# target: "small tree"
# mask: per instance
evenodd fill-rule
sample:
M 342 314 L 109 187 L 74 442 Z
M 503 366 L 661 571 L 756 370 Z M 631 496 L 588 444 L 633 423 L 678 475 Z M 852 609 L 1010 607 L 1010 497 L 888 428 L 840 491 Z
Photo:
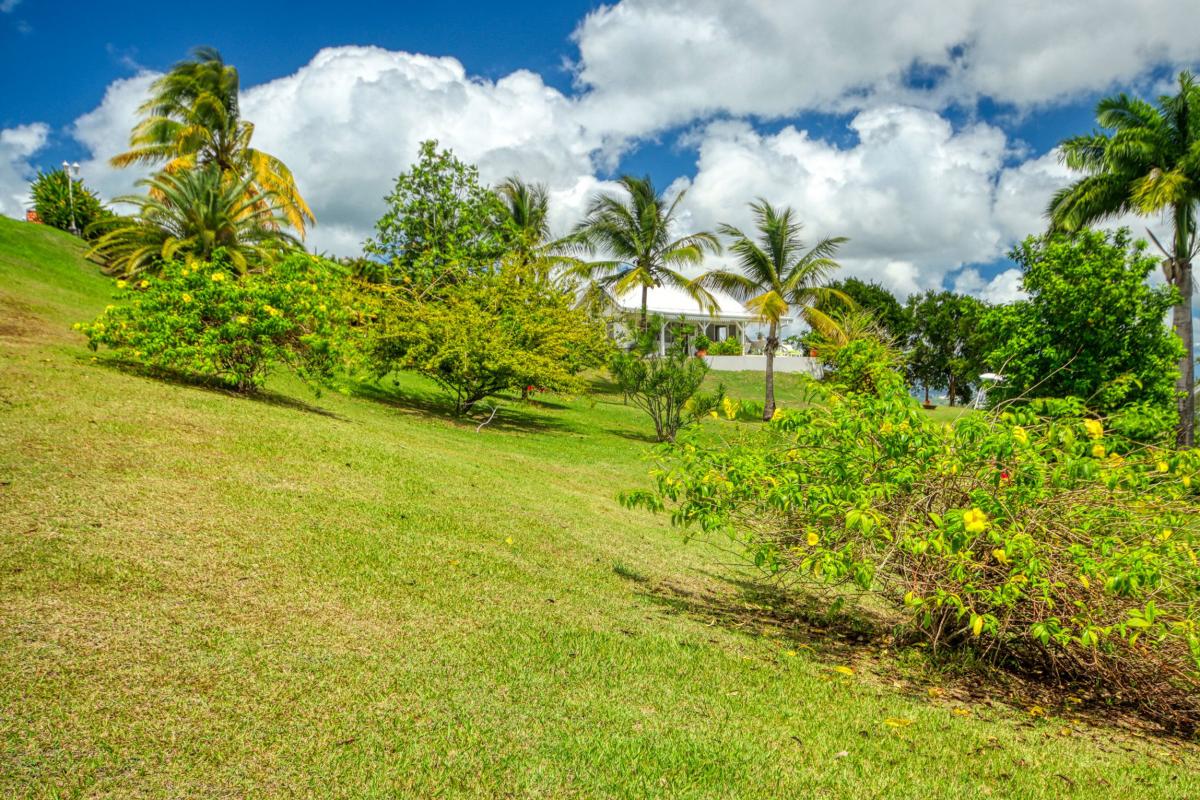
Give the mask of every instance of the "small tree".
M 434 296 L 409 286 L 373 288 L 381 302 L 377 327 L 371 332 L 370 357 L 377 374 L 381 377 L 397 369 L 417 372 L 431 378 L 453 395 L 455 413 L 464 414 L 485 397 L 531 386 L 554 391 L 573 392 L 582 390 L 581 371 L 602 364 L 610 346 L 602 323 L 574 306 L 574 295 L 510 259 L 496 272 L 472 272 Z
M 389 264 L 392 281 L 426 289 L 463 280 L 469 272 L 494 267 L 505 252 L 513 233 L 505 221 L 505 212 L 499 198 L 480 183 L 477 168 L 460 160 L 449 150 L 438 150 L 436 140 L 422 142 L 417 163 L 397 178 L 392 192 L 386 199 L 388 209 L 376 224 L 376 235 L 364 243 L 364 252 Z
M 975 298 L 947 291 L 937 292 L 929 291 L 922 295 L 909 297 L 907 310 L 910 321 L 908 371 L 910 384 L 924 388 L 926 405 L 929 401 L 930 388 L 945 387 L 950 405 L 971 400 L 973 384 L 982 370 L 983 355 L 986 348 L 978 327 L 987 306 Z
M 891 292 L 875 282 L 866 282 L 853 277 L 829 283 L 829 288 L 838 291 L 853 303 L 853 309 L 842 299 L 836 296 L 818 297 L 813 306 L 834 320 L 845 315 L 849 309 L 869 312 L 874 319 L 881 335 L 896 341 L 903 341 L 909 332 L 911 321 L 907 310 Z
M 1038 397 L 1078 397 L 1097 411 L 1108 413 L 1131 404 L 1147 404 L 1174 418 L 1175 383 L 1183 347 L 1178 336 L 1164 326 L 1163 320 L 1179 296 L 1172 286 L 1149 287 L 1145 279 L 1159 264 L 1146 253 L 1145 242 L 1132 243 L 1127 229 L 1114 233 L 1084 231 L 1075 235 L 1028 238 L 1010 253 L 1023 270 L 1022 284 L 1030 299 L 992 310 L 984 321 L 988 338 L 995 343 L 987 357 L 987 366 L 1005 376 L 1004 382 L 988 392 L 993 401 Z
M 69 180 L 66 172 L 60 169 L 49 172 L 39 172 L 31 187 L 31 194 L 38 217 L 43 223 L 62 230 L 71 231 L 73 226 L 84 238 L 91 239 L 100 234 L 101 225 L 96 224 L 115 217 L 110 210 L 104 207 L 97 194 L 78 179 Z
M 616 353 L 610 360 L 609 369 L 619 387 L 628 400 L 648 413 L 654 422 L 658 441 L 673 441 L 680 428 L 716 407 L 723 395 L 722 391 L 710 396 L 699 395 L 699 389 L 710 368 L 703 359 L 690 357 L 682 338 L 675 341 L 665 354 L 657 353 L 658 333 L 664 323 L 660 317 L 650 317 L 645 330 L 641 330 L 632 350 Z

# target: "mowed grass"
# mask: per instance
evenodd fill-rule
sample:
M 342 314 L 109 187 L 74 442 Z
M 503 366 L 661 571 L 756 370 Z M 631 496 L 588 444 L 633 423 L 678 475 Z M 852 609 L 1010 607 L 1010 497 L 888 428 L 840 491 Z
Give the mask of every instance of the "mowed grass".
M 1196 797 L 1200 792 L 1195 748 L 1014 708 L 931 695 L 879 678 L 878 644 L 845 648 L 809 628 L 789 629 L 731 582 L 744 578 L 716 549 L 683 543 L 664 518 L 621 508 L 616 494 L 646 484 L 648 421 L 610 395 L 506 406 L 484 430 L 442 415 L 432 387 L 418 380 L 319 397 L 284 376 L 260 400 L 156 380 L 95 359 L 69 325 L 104 308 L 111 284 L 78 258 L 77 244 L 57 231 L 0 220 L 0 798 L 279 797 L 416 797 L 959 798 Z

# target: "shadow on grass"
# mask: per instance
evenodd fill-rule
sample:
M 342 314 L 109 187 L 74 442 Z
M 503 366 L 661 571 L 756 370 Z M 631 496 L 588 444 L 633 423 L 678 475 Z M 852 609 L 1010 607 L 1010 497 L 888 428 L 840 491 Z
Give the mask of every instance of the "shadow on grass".
M 476 428 L 490 418 L 492 408 L 498 405 L 499 409 L 482 430 L 494 430 L 508 432 L 573 432 L 573 427 L 559 419 L 531 413 L 530 409 L 560 410 L 566 406 L 539 400 L 523 401 L 516 397 L 501 396 L 483 401 L 478 411 L 468 415 L 455 415 L 448 395 L 435 391 L 422 391 L 407 387 L 393 387 L 367 382 L 354 382 L 352 386 L 352 395 L 406 412 L 439 418 L 465 428 Z
M 669 581 L 661 581 L 643 588 L 639 594 L 664 610 L 695 617 L 752 635 L 768 635 L 831 658 L 845 659 L 889 641 L 891 630 L 886 621 L 858 606 L 794 592 L 746 579 L 704 572 L 707 578 L 717 582 L 716 586 L 687 586 Z
M 681 614 L 753 636 L 768 636 L 793 650 L 804 650 L 822 661 L 843 665 L 852 664 L 904 694 L 923 698 L 939 705 L 991 709 L 1004 707 L 1017 715 L 1017 726 L 1036 727 L 1035 717 L 1047 713 L 1087 726 L 1072 733 L 1108 743 L 1114 733 L 1194 745 L 1191 732 L 1160 725 L 1140 712 L 1093 689 L 1052 682 L 1049 677 L 982 660 L 969 648 L 944 648 L 932 654 L 917 637 L 903 635 L 896 619 L 854 603 L 784 589 L 740 577 L 702 572 L 710 581 L 689 586 L 670 580 L 650 582 L 645 576 L 619 563 L 612 571 L 638 586 L 634 593 L 669 613 Z
M 328 410 L 296 398 L 271 391 L 239 392 L 220 379 L 196 375 L 182 371 L 150 366 L 137 362 L 116 358 L 100 358 L 95 363 L 126 374 L 149 378 L 161 382 L 205 391 L 277 407 L 300 411 L 338 420 L 345 420 L 340 415 Z

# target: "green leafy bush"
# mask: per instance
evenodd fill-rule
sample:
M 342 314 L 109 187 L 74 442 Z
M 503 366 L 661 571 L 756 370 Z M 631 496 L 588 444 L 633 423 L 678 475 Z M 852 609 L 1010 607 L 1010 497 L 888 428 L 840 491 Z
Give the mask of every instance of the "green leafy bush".
M 659 330 L 664 323 L 660 316 L 648 319 L 647 329 L 640 333 L 631 350 L 615 354 L 610 361 L 609 370 L 618 386 L 629 401 L 646 412 L 653 420 L 658 441 L 672 441 L 683 426 L 715 412 L 724 395 L 723 388 L 716 395 L 698 394 L 702 383 L 709 370 L 706 362 L 689 354 L 680 339 L 670 346 L 665 354 L 658 354 Z
M 709 355 L 737 356 L 742 354 L 742 348 L 741 343 L 736 339 L 728 338 L 714 344 L 709 350 Z
M 34 202 L 34 208 L 43 223 L 59 229 L 70 231 L 73 227 L 85 238 L 91 239 L 103 232 L 104 224 L 115 217 L 101 202 L 97 194 L 78 179 L 69 180 L 66 172 L 60 169 L 49 172 L 39 172 L 31 187 L 31 195 Z
M 664 452 L 655 492 L 630 493 L 627 502 L 671 510 L 675 524 L 734 538 L 754 565 L 790 583 L 847 584 L 882 598 L 901 614 L 909 631 L 937 647 L 970 648 L 991 661 L 1035 672 L 1136 708 L 1169 727 L 1192 732 L 1200 721 L 1200 531 L 1196 494 L 1200 455 L 1139 445 L 1116 433 L 1101 419 L 1074 415 L 1084 409 L 1078 401 L 1001 413 L 968 415 L 954 425 L 933 423 L 909 395 L 899 372 L 877 342 L 853 341 L 834 356 L 835 370 L 827 383 L 813 386 L 824 397 L 717 448 L 686 439 Z
M 239 276 L 219 250 L 211 262 L 167 263 L 158 277 L 116 281 L 118 304 L 110 305 L 94 322 L 75 326 L 87 336 L 91 349 L 107 346 L 127 358 L 154 368 L 218 380 L 244 393 L 261 387 L 271 368 L 282 363 L 306 379 L 320 382 L 330 377 L 338 363 L 338 330 L 347 317 L 339 298 L 341 284 L 336 265 L 305 254 L 291 255 L 261 272 Z
M 705 352 L 709 351 L 713 344 L 711 340 L 704 334 L 700 333 L 695 338 L 693 345 L 695 351 L 698 352 L 704 351 Z
M 1147 254 L 1144 242 L 1132 242 L 1128 230 L 1115 232 L 1083 231 L 1075 235 L 1029 238 L 1014 249 L 1010 256 L 1023 268 L 1022 284 L 1029 299 L 990 310 L 982 324 L 985 339 L 994 345 L 986 364 L 1006 377 L 1003 383 L 987 390 L 990 403 L 1041 397 L 1079 397 L 1103 414 L 1112 414 L 1134 405 L 1163 421 L 1157 430 L 1147 429 L 1148 436 L 1167 434 L 1178 420 L 1175 383 L 1184 349 L 1179 337 L 1162 323 L 1179 294 L 1172 286 L 1152 287 L 1145 281 L 1159 263 Z

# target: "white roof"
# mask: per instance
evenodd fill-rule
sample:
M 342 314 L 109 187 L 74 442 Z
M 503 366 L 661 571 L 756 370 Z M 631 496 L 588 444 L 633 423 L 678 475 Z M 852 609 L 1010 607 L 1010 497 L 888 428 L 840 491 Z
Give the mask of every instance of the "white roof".
M 683 290 L 674 286 L 660 285 L 650 287 L 647 294 L 647 308 L 649 313 L 670 317 L 684 316 L 691 318 L 720 319 L 753 321 L 758 318 L 732 296 L 718 290 L 708 289 L 720 308 L 710 315 L 699 304 Z M 636 287 L 621 295 L 613 298 L 621 310 L 629 312 L 641 312 L 641 287 Z

